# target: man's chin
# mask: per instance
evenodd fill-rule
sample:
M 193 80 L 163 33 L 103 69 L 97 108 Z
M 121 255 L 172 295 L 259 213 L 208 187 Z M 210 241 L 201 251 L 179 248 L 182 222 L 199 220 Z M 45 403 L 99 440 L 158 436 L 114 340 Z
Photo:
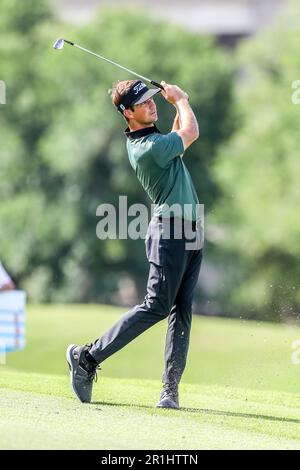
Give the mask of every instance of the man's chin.
M 141 122 L 143 125 L 149 125 L 153 124 L 158 120 L 158 116 L 156 114 L 155 116 L 151 116 L 147 121 Z

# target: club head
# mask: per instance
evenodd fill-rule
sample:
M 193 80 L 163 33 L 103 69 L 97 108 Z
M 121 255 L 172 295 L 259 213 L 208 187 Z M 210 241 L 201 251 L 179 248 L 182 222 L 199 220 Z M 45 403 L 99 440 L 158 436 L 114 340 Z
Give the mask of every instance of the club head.
M 64 39 L 61 38 L 59 39 L 54 43 L 53 48 L 57 50 L 62 50 L 64 46 L 64 41 L 65 43 Z

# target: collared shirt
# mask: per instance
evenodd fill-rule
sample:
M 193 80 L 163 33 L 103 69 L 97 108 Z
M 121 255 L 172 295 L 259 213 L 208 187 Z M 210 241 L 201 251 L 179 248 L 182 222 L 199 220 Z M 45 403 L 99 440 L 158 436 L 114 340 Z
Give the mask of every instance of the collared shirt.
M 184 154 L 184 147 L 182 139 L 177 132 L 171 132 L 167 134 L 162 134 L 154 124 L 152 127 L 145 128 L 135 131 L 130 131 L 128 127 L 125 131 L 127 139 L 127 150 L 130 163 L 143 187 L 154 204 L 154 215 L 164 217 L 182 217 L 189 220 L 197 220 L 197 209 L 196 207 L 199 203 L 196 191 L 189 172 L 180 156 Z

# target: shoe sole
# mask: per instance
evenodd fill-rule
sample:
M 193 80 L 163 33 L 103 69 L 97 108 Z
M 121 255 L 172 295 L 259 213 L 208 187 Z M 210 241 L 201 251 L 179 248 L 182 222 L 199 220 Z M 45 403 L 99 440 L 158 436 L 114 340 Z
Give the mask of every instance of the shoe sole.
M 168 409 L 179 410 L 180 407 L 174 403 L 174 404 L 169 402 L 170 401 L 163 403 L 164 402 L 159 402 L 156 406 L 156 408 L 161 408 Z
M 73 391 L 76 396 L 80 401 L 82 403 L 89 403 L 82 400 L 77 393 L 74 387 L 73 382 L 73 365 L 72 363 L 74 360 L 72 356 L 72 350 L 77 346 L 73 344 L 72 344 L 68 346 L 66 353 L 66 357 L 67 363 L 69 367 L 70 373 L 70 383 Z

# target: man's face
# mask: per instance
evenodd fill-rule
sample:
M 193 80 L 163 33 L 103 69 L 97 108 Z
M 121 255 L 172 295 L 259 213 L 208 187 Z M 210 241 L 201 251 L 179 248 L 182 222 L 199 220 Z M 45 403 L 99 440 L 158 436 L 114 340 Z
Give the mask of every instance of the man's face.
M 150 99 L 142 103 L 136 105 L 132 105 L 132 107 L 134 111 L 129 110 L 127 110 L 131 112 L 127 114 L 128 119 L 133 119 L 138 123 L 144 125 L 152 124 L 152 123 L 156 122 L 158 118 L 156 105 L 152 97 Z

